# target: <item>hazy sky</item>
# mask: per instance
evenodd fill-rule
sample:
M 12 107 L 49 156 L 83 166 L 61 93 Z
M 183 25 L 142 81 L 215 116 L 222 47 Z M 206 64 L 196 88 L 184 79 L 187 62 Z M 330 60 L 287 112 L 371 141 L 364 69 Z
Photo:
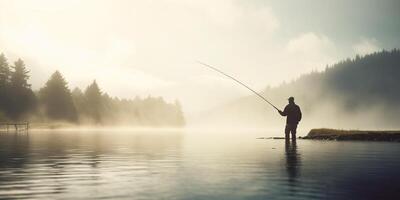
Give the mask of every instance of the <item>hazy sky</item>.
M 332 64 L 341 59 L 359 54 L 364 54 L 383 49 L 400 48 L 400 0 L 334 0 L 271 1 L 263 0 L 147 0 L 136 1 L 132 0 L 59 0 L 0 0 L 0 50 L 12 61 L 19 57 L 25 60 L 28 67 L 31 71 L 31 82 L 34 89 L 40 88 L 55 70 L 60 70 L 69 83 L 72 90 L 75 86 L 86 87 L 93 79 L 97 80 L 103 90 L 114 96 L 127 97 L 154 95 L 161 95 L 170 100 L 177 99 L 181 100 L 185 110 L 191 113 L 209 108 L 227 100 L 250 93 L 229 80 L 195 63 L 197 59 L 215 66 L 233 75 L 259 90 L 268 85 L 276 85 L 284 81 L 289 81 L 307 72 L 324 69 L 327 64 Z

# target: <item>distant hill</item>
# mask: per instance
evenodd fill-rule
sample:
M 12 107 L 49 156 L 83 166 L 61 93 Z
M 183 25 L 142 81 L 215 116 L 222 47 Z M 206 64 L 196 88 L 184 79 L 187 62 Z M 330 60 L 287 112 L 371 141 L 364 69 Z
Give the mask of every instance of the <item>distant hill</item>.
M 302 76 L 292 82 L 283 84 L 277 87 L 268 87 L 260 93 L 281 108 L 285 107 L 287 97 L 294 96 L 297 102 L 301 107 L 304 114 L 303 127 L 324 127 L 360 129 L 373 128 L 387 129 L 400 128 L 399 118 L 400 114 L 400 50 L 396 49 L 390 51 L 383 51 L 363 56 L 356 56 L 353 60 L 349 58 L 331 66 L 327 66 L 323 72 L 313 72 Z M 207 113 L 208 122 L 213 122 L 230 126 L 269 127 L 281 127 L 284 121 L 276 112 L 254 96 L 247 96 L 229 103 Z

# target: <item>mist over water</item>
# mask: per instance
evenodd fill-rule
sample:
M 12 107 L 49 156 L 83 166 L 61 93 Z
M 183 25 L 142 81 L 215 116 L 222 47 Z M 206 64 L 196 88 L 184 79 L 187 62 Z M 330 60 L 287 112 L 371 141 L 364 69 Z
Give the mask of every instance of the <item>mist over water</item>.
M 391 130 L 400 128 L 397 117 L 400 113 L 399 79 L 397 77 L 400 72 L 400 52 L 397 48 L 390 51 L 382 51 L 371 54 L 346 59 L 329 66 L 323 71 L 305 74 L 290 82 L 274 87 L 268 87 L 259 92 L 266 98 L 282 110 L 287 103 L 287 97 L 295 96 L 295 101 L 301 108 L 303 115 L 303 119 L 298 126 L 307 129 L 324 127 L 328 128 L 351 129 L 368 129 Z M 206 112 L 198 119 L 204 119 L 202 126 L 208 126 L 246 128 L 278 128 L 284 126 L 284 120 L 273 107 L 254 95 L 249 95 L 229 102 Z M 233 82 L 232 86 L 240 87 Z
M 398 188 L 400 177 L 398 170 L 400 163 L 397 158 L 400 152 L 399 146 L 393 143 L 377 142 L 327 142 L 299 140 L 295 143 L 287 143 L 283 140 L 259 140 L 254 138 L 272 133 L 264 132 L 232 132 L 223 136 L 214 132 L 200 132 L 180 131 L 176 132 L 150 131 L 70 131 L 35 131 L 27 135 L 19 134 L 0 134 L 0 198 L 79 199 L 145 199 L 317 199 L 393 199 L 400 196 Z

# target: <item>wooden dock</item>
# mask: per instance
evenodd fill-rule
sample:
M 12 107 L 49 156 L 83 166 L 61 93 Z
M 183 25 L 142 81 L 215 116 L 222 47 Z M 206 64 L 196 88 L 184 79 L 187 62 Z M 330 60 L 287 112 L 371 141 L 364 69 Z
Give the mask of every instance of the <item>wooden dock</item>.
M 10 132 L 14 131 L 18 133 L 18 132 L 23 131 L 27 133 L 29 129 L 29 122 L 0 122 L 0 132 Z

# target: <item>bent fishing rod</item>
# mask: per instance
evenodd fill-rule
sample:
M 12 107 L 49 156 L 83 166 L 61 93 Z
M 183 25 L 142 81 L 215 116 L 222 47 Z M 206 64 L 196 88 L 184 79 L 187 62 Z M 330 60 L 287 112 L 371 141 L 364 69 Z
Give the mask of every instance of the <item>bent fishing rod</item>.
M 199 61 L 195 61 L 199 64 L 209 68 L 233 80 L 246 88 L 255 94 L 270 105 L 278 111 L 281 111 L 269 101 L 263 96 L 254 90 L 252 89 L 248 86 L 235 78 L 229 75 L 214 67 L 205 63 Z

